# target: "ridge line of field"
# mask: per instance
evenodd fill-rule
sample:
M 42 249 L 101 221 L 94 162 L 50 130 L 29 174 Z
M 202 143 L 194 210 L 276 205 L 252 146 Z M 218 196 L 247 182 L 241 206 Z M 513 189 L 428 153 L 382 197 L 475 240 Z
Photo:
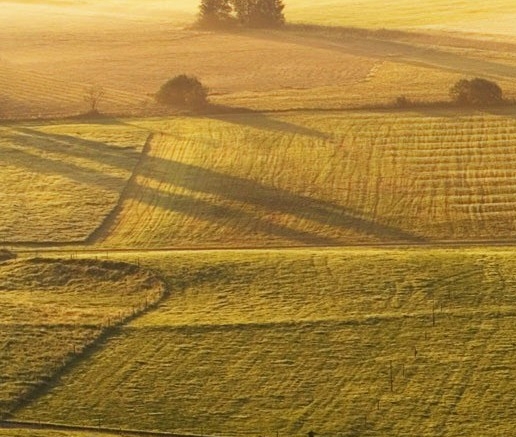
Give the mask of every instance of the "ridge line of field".
M 153 431 L 136 430 L 132 429 L 115 428 L 71 425 L 69 424 L 58 424 L 42 422 L 0 420 L 0 429 L 27 430 L 75 431 L 83 432 L 92 432 L 110 435 L 143 437 L 147 436 L 152 437 L 205 437 L 193 434 L 184 434 Z
M 90 245 L 100 242 L 105 239 L 123 208 L 123 204 L 136 180 L 145 159 L 149 153 L 151 144 L 155 134 L 152 131 L 148 136 L 143 147 L 138 161 L 134 167 L 130 177 L 127 181 L 121 193 L 115 206 L 96 229 L 85 239 L 85 244 Z
M 93 254 L 104 254 L 108 257 L 112 254 L 148 253 L 153 252 L 165 253 L 170 252 L 210 252 L 233 251 L 308 250 L 328 250 L 351 249 L 419 249 L 442 249 L 481 248 L 500 248 L 516 246 L 516 239 L 505 239 L 503 240 L 441 240 L 422 242 L 390 242 L 356 243 L 329 245 L 282 245 L 260 246 L 253 245 L 229 246 L 189 246 L 181 247 L 177 246 L 171 247 L 92 247 L 84 246 L 74 247 L 70 244 L 56 244 L 34 243 L 28 244 L 11 242 L 5 246 L 13 249 L 19 247 L 16 254 L 26 254 L 63 253 L 75 255 L 92 253 Z
M 386 321 L 392 321 L 402 319 L 428 320 L 430 328 L 432 325 L 432 316 L 450 316 L 459 318 L 463 318 L 480 314 L 488 314 L 495 311 L 499 316 L 508 317 L 512 317 L 516 316 L 516 311 L 508 309 L 502 309 L 498 306 L 492 306 L 475 311 L 467 311 L 463 308 L 446 308 L 446 310 L 438 311 L 434 309 L 416 311 L 385 314 L 378 313 L 360 317 L 335 318 L 312 320 L 282 320 L 267 322 L 245 322 L 227 323 L 197 324 L 193 322 L 189 324 L 175 325 L 168 325 L 158 324 L 138 326 L 125 326 L 123 330 L 130 331 L 176 331 L 184 333 L 201 331 L 205 332 L 216 331 L 229 331 L 242 328 L 260 330 L 258 329 L 285 328 L 311 328 L 327 326 L 338 327 L 358 325 L 372 325 Z
M 62 376 L 73 370 L 78 364 L 89 357 L 98 350 L 114 335 L 125 325 L 148 313 L 158 307 L 170 294 L 170 288 L 168 283 L 161 275 L 150 269 L 145 269 L 153 274 L 156 279 L 160 281 L 162 287 L 162 291 L 159 297 L 155 301 L 147 302 L 144 306 L 134 308 L 132 313 L 111 324 L 110 322 L 102 327 L 99 335 L 83 348 L 80 353 L 73 356 L 69 361 L 63 362 L 62 366 L 56 370 L 54 374 L 34 386 L 33 388 L 25 397 L 18 399 L 11 409 L 2 418 L 0 415 L 0 423 L 8 417 L 14 417 L 17 412 L 30 404 L 36 399 L 44 394 L 57 385 Z
M 235 115 L 302 113 L 305 112 L 322 113 L 343 112 L 365 112 L 369 111 L 392 112 L 407 112 L 424 109 L 431 110 L 455 110 L 459 107 L 461 111 L 470 111 L 474 113 L 480 110 L 493 110 L 514 109 L 516 106 L 516 101 L 509 99 L 499 104 L 485 107 L 470 107 L 458 106 L 449 101 L 414 101 L 405 107 L 400 107 L 388 102 L 384 103 L 348 104 L 344 106 L 323 107 L 317 106 L 260 109 L 254 109 L 242 107 L 224 107 L 218 110 L 195 112 L 190 114 L 178 113 L 148 114 L 143 113 L 139 114 L 110 113 L 105 115 L 105 120 L 130 120 L 146 118 L 163 117 L 202 117 L 214 115 L 226 116 Z M 0 118 L 0 126 L 16 123 L 49 122 L 73 122 L 78 120 L 87 121 L 88 119 L 64 115 L 62 116 L 57 116 L 25 118 Z M 95 122 L 94 118 L 88 121 Z

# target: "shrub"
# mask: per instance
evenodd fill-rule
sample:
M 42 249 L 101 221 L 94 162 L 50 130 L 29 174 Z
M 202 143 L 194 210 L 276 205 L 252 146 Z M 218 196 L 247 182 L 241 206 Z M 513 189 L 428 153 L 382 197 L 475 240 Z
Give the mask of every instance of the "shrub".
M 450 96 L 453 102 L 460 105 L 473 106 L 482 106 L 498 104 L 503 101 L 503 95 L 502 90 L 498 84 L 492 81 L 480 78 L 476 78 L 472 80 L 462 79 L 456 82 L 450 89 Z
M 208 90 L 196 77 L 183 74 L 171 79 L 161 86 L 155 97 L 159 103 L 169 106 L 175 106 L 191 108 L 198 108 L 206 106 L 208 102 Z

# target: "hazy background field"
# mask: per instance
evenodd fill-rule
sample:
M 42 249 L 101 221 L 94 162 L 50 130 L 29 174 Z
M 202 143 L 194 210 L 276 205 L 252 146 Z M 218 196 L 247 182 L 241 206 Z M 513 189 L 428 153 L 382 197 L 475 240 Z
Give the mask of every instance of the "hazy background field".
M 406 1 L 389 4 L 372 0 L 358 2 L 336 1 L 313 4 L 303 1 L 287 2 L 286 15 L 291 21 L 374 29 L 402 29 L 403 32 L 367 34 L 348 31 L 341 35 L 330 32 L 325 34 L 259 31 L 215 34 L 189 28 L 196 15 L 196 2 L 134 1 L 107 2 L 3 2 L 0 32 L 0 116 L 9 118 L 20 117 L 56 116 L 85 112 L 89 108 L 83 100 L 85 87 L 95 84 L 105 87 L 106 95 L 98 109 L 117 114 L 148 114 L 158 111 L 151 97 L 165 80 L 176 74 L 185 73 L 198 75 L 211 89 L 213 101 L 226 105 L 265 109 L 301 107 L 345 107 L 369 104 L 386 104 L 402 93 L 414 99 L 441 100 L 446 97 L 449 86 L 461 75 L 483 75 L 499 80 L 510 98 L 516 96 L 516 82 L 514 48 L 516 33 L 510 24 L 516 8 L 512 2 L 501 0 L 486 5 L 479 1 L 427 1 L 416 4 Z

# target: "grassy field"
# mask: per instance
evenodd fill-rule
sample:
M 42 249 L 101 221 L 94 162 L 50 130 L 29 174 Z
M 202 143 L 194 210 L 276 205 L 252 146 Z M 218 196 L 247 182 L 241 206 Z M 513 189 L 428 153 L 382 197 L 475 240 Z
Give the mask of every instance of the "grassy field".
M 499 0 L 486 6 L 479 1 L 429 2 L 416 5 L 405 0 L 394 5 L 374 0 L 355 2 L 328 1 L 316 6 L 303 0 L 288 1 L 287 16 L 289 21 L 339 25 L 346 27 L 401 29 L 413 32 L 368 34 L 351 32 L 340 36 L 334 32 L 306 32 L 266 32 L 214 33 L 192 29 L 189 25 L 195 20 L 196 4 L 192 2 L 168 2 L 152 0 L 143 4 L 133 1 L 101 2 L 16 2 L 4 8 L 5 24 L 0 30 L 0 87 L 4 90 L 0 100 L 0 118 L 10 119 L 66 116 L 87 111 L 89 106 L 84 102 L 85 88 L 95 84 L 104 87 L 106 93 L 99 105 L 100 111 L 120 115 L 155 115 L 164 111 L 153 102 L 152 97 L 162 83 L 174 75 L 184 73 L 198 75 L 210 89 L 213 101 L 224 105 L 263 109 L 317 108 L 385 104 L 401 93 L 415 99 L 434 101 L 445 98 L 450 85 L 461 76 L 483 75 L 500 81 L 509 97 L 516 97 L 513 18 L 515 6 L 506 0 Z M 503 34 L 493 36 L 494 30 Z
M 113 435 L 111 434 L 107 434 L 92 432 L 91 431 L 85 432 L 61 431 L 39 430 L 34 430 L 0 429 L 0 436 L 5 437 L 108 437 Z
M 293 21 L 316 23 L 327 25 L 337 25 L 378 28 L 435 28 L 460 31 L 484 33 L 498 33 L 516 36 L 515 28 L 512 24 L 516 15 L 516 7 L 514 3 L 507 0 L 494 0 L 488 4 L 478 0 L 425 0 L 415 3 L 409 0 L 402 0 L 394 2 L 387 2 L 379 0 L 327 0 L 316 3 L 306 0 L 291 0 L 286 2 L 288 18 Z
M 0 214 L 0 241 L 4 244 L 15 242 L 79 242 L 84 240 L 95 230 L 114 207 L 138 160 L 148 133 L 142 130 L 117 122 L 107 123 L 19 124 L 12 126 L 0 126 L 0 153 L 2 157 L 0 164 L 0 203 L 2 207 Z
M 163 284 L 153 275 L 134 266 L 106 261 L 30 259 L 1 263 L 0 269 L 0 418 L 9 413 L 13 408 L 26 402 L 42 385 L 49 384 L 54 376 L 76 360 L 88 346 L 95 342 L 106 328 L 127 319 L 136 311 L 160 299 L 165 290 Z
M 98 242 L 108 247 L 229 247 L 241 246 L 306 245 L 326 246 L 361 243 L 394 242 L 428 243 L 453 240 L 515 240 L 514 167 L 512 145 L 516 137 L 516 124 L 512 112 L 493 114 L 467 112 L 457 115 L 450 111 L 428 111 L 421 112 L 351 112 L 229 115 L 213 117 L 159 119 L 133 121 L 139 126 L 153 132 L 148 153 L 125 192 L 119 215 L 98 233 Z
M 129 324 L 99 352 L 64 376 L 59 385 L 16 415 L 21 419 L 94 425 L 94 416 L 107 425 L 226 435 L 300 435 L 312 429 L 323 435 L 483 436 L 509 435 L 514 427 L 514 334 L 516 301 L 513 251 L 479 250 L 465 251 L 421 250 L 404 251 L 358 250 L 315 251 L 209 252 L 139 255 L 142 262 L 169 273 L 167 279 L 175 291 L 159 309 Z
M 302 436 L 312 429 L 320 436 L 510 437 L 516 428 L 516 262 L 513 249 L 489 248 L 489 244 L 516 245 L 516 111 L 509 105 L 484 111 L 460 110 L 445 104 L 450 86 L 460 78 L 484 77 L 499 82 L 507 99 L 516 99 L 516 4 L 508 0 L 432 0 L 387 2 L 378 0 L 285 0 L 288 26 L 283 30 L 205 31 L 192 27 L 199 2 L 183 0 L 116 1 L 0 0 L 0 418 L 83 426 L 125 428 L 240 437 Z M 190 115 L 156 105 L 153 95 L 165 80 L 182 73 L 197 75 L 210 90 L 211 113 Z M 0 437 L 103 437 L 95 432 L 0 429 Z M 88 119 L 87 89 L 94 85 L 106 91 L 97 108 L 106 116 Z M 414 105 L 398 109 L 392 104 L 401 95 Z M 469 245 L 467 250 L 435 248 L 450 243 Z M 20 249 L 17 259 L 3 247 Z M 56 252 L 61 244 L 70 246 L 70 252 Z M 406 245 L 406 249 L 387 249 L 386 245 Z M 31 257 L 37 249 L 47 258 Z

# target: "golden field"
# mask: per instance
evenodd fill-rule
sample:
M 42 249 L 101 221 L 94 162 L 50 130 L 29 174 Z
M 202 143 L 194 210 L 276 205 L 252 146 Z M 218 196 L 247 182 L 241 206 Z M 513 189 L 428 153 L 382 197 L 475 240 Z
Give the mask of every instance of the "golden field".
M 84 260 L 58 260 L 36 258 L 28 260 L 10 261 L 0 264 L 0 346 L 1 389 L 0 394 L 0 419 L 5 418 L 12 410 L 28 401 L 43 387 L 51 385 L 53 378 L 84 353 L 104 334 L 105 329 L 129 319 L 133 314 L 158 301 L 166 291 L 164 284 L 151 274 L 131 265 L 106 261 Z
M 374 0 L 357 2 L 325 2 L 317 7 L 302 1 L 289 2 L 286 12 L 291 21 L 316 23 L 324 27 L 310 31 L 260 32 L 213 33 L 190 28 L 197 9 L 189 2 L 147 2 L 143 4 L 129 1 L 113 3 L 84 2 L 79 6 L 64 2 L 21 2 L 9 3 L 0 32 L 0 86 L 3 90 L 0 102 L 0 118 L 20 118 L 56 117 L 85 112 L 90 108 L 84 101 L 85 89 L 93 85 L 103 86 L 106 93 L 99 106 L 100 111 L 121 115 L 144 115 L 164 112 L 154 102 L 152 96 L 163 82 L 174 75 L 182 73 L 195 74 L 210 87 L 213 102 L 233 107 L 244 107 L 258 109 L 337 108 L 390 103 L 397 95 L 404 94 L 413 99 L 434 101 L 446 98 L 449 86 L 461 76 L 483 75 L 500 81 L 509 97 L 516 97 L 514 45 L 514 31 L 492 36 L 489 28 L 477 27 L 467 21 L 481 18 L 498 26 L 516 12 L 510 2 L 502 0 L 484 7 L 480 2 L 433 2 L 415 6 L 407 1 L 388 6 Z M 454 30 L 458 20 L 464 19 L 468 33 Z M 329 24 L 343 26 L 344 30 L 328 30 L 324 26 Z M 485 9 L 503 12 L 503 17 L 486 14 Z M 375 17 L 390 17 L 381 27 Z M 393 32 L 373 32 L 383 26 Z M 322 10 L 331 20 L 319 16 Z M 357 32 L 352 27 L 371 30 Z M 443 28 L 433 29 L 437 22 Z M 433 8 L 433 15 L 425 12 Z
M 512 251 L 482 249 L 465 251 L 424 250 L 337 250 L 231 251 L 137 254 L 142 263 L 164 271 L 172 293 L 158 309 L 129 323 L 88 359 L 81 362 L 52 389 L 16 414 L 16 419 L 94 425 L 98 419 L 107 427 L 125 426 L 156 430 L 213 435 L 303 435 L 312 428 L 322 435 L 408 435 L 431 436 L 509 435 L 514 426 L 514 385 L 515 271 Z
M 194 27 L 198 2 L 175 0 L 0 1 L 0 394 L 0 437 L 103 436 L 122 429 L 233 437 L 303 436 L 311 429 L 321 436 L 487 437 L 510 436 L 515 428 L 516 275 L 513 246 L 516 242 L 516 112 L 515 5 L 507 0 L 435 0 L 384 2 L 373 0 L 285 1 L 288 24 L 283 30 L 207 31 Z M 210 89 L 210 107 L 201 114 L 158 106 L 153 96 L 165 80 L 182 73 L 197 75 Z M 447 103 L 450 86 L 459 79 L 480 76 L 497 82 L 504 89 L 505 106 L 477 109 L 458 108 Z M 87 97 L 91 86 L 104 89 L 95 115 Z M 394 104 L 401 95 L 408 99 L 408 106 Z

